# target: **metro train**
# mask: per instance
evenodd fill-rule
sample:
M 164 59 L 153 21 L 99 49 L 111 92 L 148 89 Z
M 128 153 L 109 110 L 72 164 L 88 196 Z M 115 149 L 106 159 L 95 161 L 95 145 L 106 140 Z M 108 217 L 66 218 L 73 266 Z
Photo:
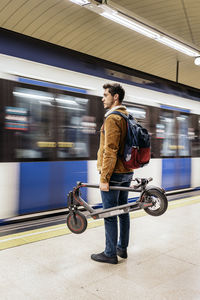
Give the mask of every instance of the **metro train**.
M 16 47 L 14 53 L 4 51 L 0 56 L 0 108 L 1 112 L 0 141 L 0 208 L 0 220 L 3 224 L 5 220 L 18 216 L 66 208 L 67 200 L 67 193 L 75 186 L 77 181 L 98 183 L 99 177 L 96 167 L 96 156 L 99 143 L 99 132 L 105 113 L 102 103 L 103 84 L 107 82 L 120 82 L 125 89 L 126 93 L 124 102 L 129 112 L 149 131 L 151 138 L 151 162 L 143 168 L 135 170 L 134 177 L 153 177 L 153 184 L 164 187 L 167 191 L 200 187 L 200 91 L 183 85 L 176 84 L 167 80 L 161 79 L 124 67 L 84 55 L 82 56 L 72 52 L 59 56 L 59 61 L 50 55 L 49 60 L 36 53 L 37 59 L 29 54 L 18 53 Z M 98 190 L 82 190 L 84 199 L 93 205 L 101 202 Z

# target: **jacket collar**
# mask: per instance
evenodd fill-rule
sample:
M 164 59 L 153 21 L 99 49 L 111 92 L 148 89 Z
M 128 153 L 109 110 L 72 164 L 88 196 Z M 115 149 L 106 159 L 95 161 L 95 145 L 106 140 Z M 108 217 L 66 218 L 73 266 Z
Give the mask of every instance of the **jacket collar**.
M 114 111 L 118 109 L 121 109 L 126 110 L 126 107 L 122 105 L 120 105 L 113 107 L 113 108 L 106 112 L 105 117 L 106 117 Z

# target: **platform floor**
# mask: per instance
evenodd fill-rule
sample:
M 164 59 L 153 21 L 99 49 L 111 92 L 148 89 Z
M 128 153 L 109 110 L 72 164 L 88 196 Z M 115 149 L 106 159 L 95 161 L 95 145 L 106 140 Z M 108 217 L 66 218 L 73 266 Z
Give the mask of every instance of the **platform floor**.
M 132 213 L 130 245 L 128 251 L 128 260 L 119 259 L 118 265 L 112 265 L 94 262 L 90 258 L 91 253 L 97 253 L 104 250 L 104 226 L 99 226 L 87 229 L 82 235 L 67 234 L 2 250 L 0 254 L 0 300 L 18 299 L 23 300 L 39 299 L 44 300 L 76 300 L 80 299 L 89 300 L 101 299 L 105 300 L 186 300 L 200 300 L 200 197 L 191 203 L 185 200 L 170 204 L 169 210 L 161 217 L 153 217 L 145 214 L 139 215 Z M 5 241 L 5 235 L 0 241 Z M 12 238 L 8 236 L 7 241 Z

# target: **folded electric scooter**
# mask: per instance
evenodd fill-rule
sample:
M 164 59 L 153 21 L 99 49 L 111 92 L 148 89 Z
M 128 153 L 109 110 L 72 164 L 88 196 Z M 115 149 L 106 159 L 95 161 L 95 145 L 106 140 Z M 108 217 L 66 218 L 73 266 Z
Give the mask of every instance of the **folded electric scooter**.
M 147 214 L 154 216 L 159 216 L 163 214 L 167 209 L 168 205 L 168 201 L 164 189 L 154 186 L 148 186 L 148 183 L 153 180 L 151 177 L 149 178 L 136 178 L 132 180 L 138 183 L 134 185 L 130 185 L 130 187 L 116 186 L 110 186 L 109 189 L 111 190 L 115 190 L 132 192 L 136 192 L 140 193 L 138 199 L 134 202 L 106 209 L 95 209 L 92 207 L 85 201 L 81 197 L 80 187 L 81 188 L 85 187 L 90 188 L 99 188 L 99 185 L 77 182 L 77 185 L 73 189 L 68 195 L 68 203 L 69 213 L 67 217 L 67 225 L 70 230 L 74 233 L 79 234 L 85 231 L 87 227 L 87 218 L 99 219 L 118 215 L 123 214 L 142 209 L 144 209 Z M 80 206 L 86 210 L 85 214 L 79 210 Z

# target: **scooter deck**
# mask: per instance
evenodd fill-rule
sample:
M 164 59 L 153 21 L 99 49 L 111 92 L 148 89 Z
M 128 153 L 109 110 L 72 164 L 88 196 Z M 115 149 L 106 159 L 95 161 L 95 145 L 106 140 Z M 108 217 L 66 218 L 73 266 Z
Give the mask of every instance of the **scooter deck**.
M 92 213 L 89 214 L 88 217 L 92 217 L 93 219 L 97 219 L 109 217 L 123 214 L 128 213 L 132 211 L 138 210 L 145 207 L 150 206 L 152 206 L 152 203 L 143 203 L 139 202 L 137 203 L 130 203 L 123 205 L 110 208 L 106 209 L 100 209 L 96 210 Z

